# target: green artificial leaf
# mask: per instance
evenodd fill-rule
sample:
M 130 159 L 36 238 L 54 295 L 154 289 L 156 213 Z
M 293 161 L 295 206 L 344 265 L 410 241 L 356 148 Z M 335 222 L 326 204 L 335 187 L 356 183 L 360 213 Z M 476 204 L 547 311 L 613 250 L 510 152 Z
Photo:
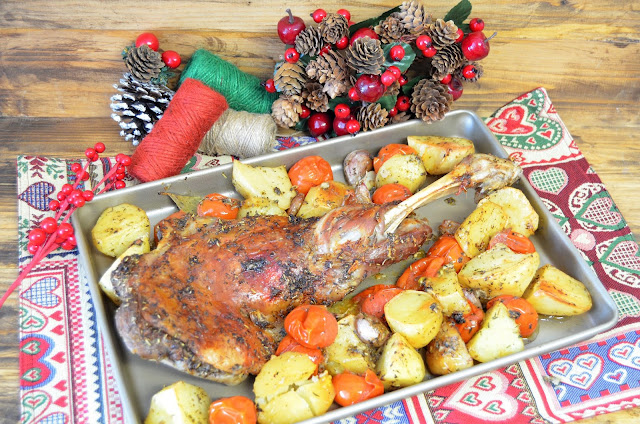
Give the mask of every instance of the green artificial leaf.
M 168 86 L 169 84 L 169 80 L 170 80 L 176 76 L 176 73 L 172 71 L 166 66 L 164 66 L 161 70 L 159 75 L 156 77 L 151 79 L 150 82 L 157 85 L 162 86 Z
M 403 87 L 402 85 L 402 90 L 405 95 L 410 96 L 412 92 L 414 87 L 420 80 L 425 79 L 425 77 L 423 76 L 419 76 L 409 80 Z
M 307 122 L 309 118 L 303 118 L 305 119 L 300 119 L 295 126 L 295 130 L 300 131 L 306 131 L 307 129 Z
M 400 11 L 400 6 L 397 6 L 385 12 L 380 16 L 362 21 L 353 25 L 349 29 L 349 36 L 353 35 L 357 30 L 366 27 L 371 27 L 377 25 L 379 21 L 384 19 L 393 13 Z
M 382 108 L 386 109 L 388 111 L 392 109 L 395 105 L 397 100 L 397 96 L 396 96 L 389 95 L 381 97 L 378 101 L 374 102 L 380 104 Z
M 390 66 L 395 66 L 399 68 L 401 72 L 405 72 L 409 68 L 413 62 L 416 56 L 416 54 L 412 47 L 408 44 L 403 42 L 392 42 L 394 43 L 384 44 L 383 49 L 385 60 L 383 67 L 387 68 Z M 402 46 L 405 52 L 405 55 L 402 60 L 398 61 L 394 61 L 390 56 L 390 51 L 393 47 L 398 45 Z
M 471 2 L 468 0 L 462 0 L 452 8 L 444 17 L 444 21 L 452 20 L 459 28 L 463 23 L 469 16 L 471 12 L 472 8 Z
M 201 196 L 181 195 L 176 194 L 167 192 L 162 192 L 161 195 L 165 195 L 169 196 L 180 210 L 192 214 L 197 214 L 197 207 L 199 203 L 203 200 L 205 196 Z
M 316 56 L 312 57 L 308 55 L 301 55 L 298 61 L 304 69 L 308 65 L 310 61 L 316 58 Z

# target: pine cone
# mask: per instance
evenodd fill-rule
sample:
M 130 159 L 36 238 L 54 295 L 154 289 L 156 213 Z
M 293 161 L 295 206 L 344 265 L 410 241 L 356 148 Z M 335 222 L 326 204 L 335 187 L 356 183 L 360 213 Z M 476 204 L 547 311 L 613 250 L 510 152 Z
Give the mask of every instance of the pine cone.
M 411 119 L 411 114 L 407 112 L 398 112 L 397 114 L 392 117 L 392 123 L 398 123 L 405 122 Z
M 376 129 L 385 126 L 388 121 L 388 111 L 381 107 L 380 103 L 371 103 L 361 108 L 358 112 L 356 118 L 361 125 L 362 132 Z
M 278 126 L 286 128 L 294 127 L 299 120 L 299 115 L 302 111 L 302 101 L 301 97 L 296 95 L 289 97 L 290 96 L 281 95 L 272 105 L 272 111 L 271 115 Z
M 342 15 L 335 13 L 328 13 L 326 17 L 318 24 L 318 28 L 324 40 L 329 43 L 334 44 L 343 37 L 348 35 L 349 24 L 346 18 Z
M 397 96 L 400 92 L 400 84 L 396 79 L 392 84 L 387 87 L 384 94 L 386 96 Z
M 132 76 L 142 82 L 147 82 L 154 78 L 158 77 L 162 69 L 165 65 L 162 59 L 161 54 L 153 50 L 148 45 L 144 44 L 139 47 L 133 47 L 128 50 L 125 60 L 125 63 Z
M 425 11 L 423 5 L 417 1 L 414 0 L 410 1 L 406 1 L 401 4 L 398 16 L 407 32 L 411 34 L 413 39 L 422 34 L 427 30 L 432 21 L 432 16 Z
M 316 27 L 308 27 L 298 34 L 295 40 L 295 48 L 297 52 L 301 55 L 315 56 L 319 55 L 324 43 L 321 35 L 319 31 Z
M 414 86 L 411 101 L 411 111 L 419 118 L 428 123 L 440 120 L 444 117 L 445 113 L 449 111 L 453 99 L 446 86 L 438 82 L 427 79 L 423 79 Z
M 307 106 L 311 109 L 318 112 L 324 112 L 329 109 L 328 100 L 329 100 L 327 94 L 323 90 L 323 85 L 319 83 L 315 82 L 308 82 L 305 87 L 302 93 L 302 96 L 306 102 Z
M 174 91 L 165 86 L 161 86 L 151 83 L 138 81 L 129 73 L 125 73 L 119 84 L 113 85 L 120 93 L 111 96 L 111 109 L 115 112 L 110 115 L 121 127 L 120 135 L 135 146 L 151 131 L 154 125 L 162 116 L 173 96 Z
M 405 28 L 397 13 L 389 16 L 383 21 L 380 22 L 374 29 L 374 30 L 380 37 L 381 42 L 386 44 L 394 42 L 401 41 L 403 37 L 406 33 Z
M 301 93 L 307 78 L 306 77 L 305 69 L 297 63 L 284 62 L 279 65 L 274 74 L 274 83 L 277 91 L 282 93 L 287 96 Z
M 470 82 L 472 83 L 477 81 L 483 74 L 483 68 L 481 64 L 477 62 L 465 62 L 455 71 L 454 75 L 458 77 L 461 81 L 466 82 Z M 469 65 L 472 65 L 475 69 L 475 76 L 472 78 L 466 78 L 462 73 L 464 68 Z
M 432 79 L 439 81 L 449 74 L 453 73 L 460 65 L 466 61 L 466 60 L 458 42 L 442 48 L 438 52 L 431 60 L 432 72 Z
M 306 71 L 308 77 L 316 80 L 324 85 L 323 89 L 332 99 L 346 92 L 350 84 L 348 78 L 348 71 L 344 57 L 336 51 L 331 50 L 308 63 Z
M 347 65 L 358 73 L 371 74 L 378 75 L 382 73 L 382 66 L 384 62 L 384 54 L 379 40 L 364 36 L 366 37 L 359 38 L 350 46 L 346 50 L 346 59 Z
M 442 19 L 438 19 L 430 25 L 427 31 L 427 35 L 431 37 L 433 46 L 438 49 L 454 44 L 458 36 L 458 28 L 452 20 L 446 22 Z

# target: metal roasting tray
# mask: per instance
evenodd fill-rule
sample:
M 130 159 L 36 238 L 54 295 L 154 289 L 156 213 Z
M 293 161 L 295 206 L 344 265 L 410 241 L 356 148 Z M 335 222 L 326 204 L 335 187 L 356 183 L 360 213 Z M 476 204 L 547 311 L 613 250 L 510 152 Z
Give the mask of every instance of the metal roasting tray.
M 214 191 L 232 197 L 239 197 L 231 183 L 232 163 L 139 185 L 101 195 L 74 213 L 72 221 L 76 234 L 81 264 L 87 274 L 97 320 L 102 332 L 105 348 L 111 359 L 127 423 L 141 423 L 148 412 L 151 396 L 165 386 L 181 380 L 203 387 L 213 399 L 235 395 L 245 395 L 252 398 L 252 378 L 237 386 L 227 386 L 191 376 L 155 362 L 144 360 L 128 352 L 116 331 L 113 318 L 115 307 L 99 288 L 97 281 L 113 260 L 98 252 L 92 245 L 90 231 L 103 209 L 125 202 L 137 205 L 146 211 L 153 225 L 177 209 L 169 197 L 157 193 L 167 191 L 179 194 L 205 195 Z M 396 401 L 583 341 L 611 328 L 617 321 L 617 310 L 606 290 L 529 184 L 525 179 L 515 185 L 524 192 L 540 216 L 540 227 L 532 239 L 540 255 L 542 265 L 550 263 L 584 283 L 593 297 L 593 308 L 585 314 L 560 320 L 541 320 L 538 336 L 521 352 L 445 376 L 439 376 L 349 407 L 334 407 L 324 415 L 305 421 L 306 424 L 329 422 Z M 344 136 L 284 151 L 243 160 L 244 163 L 269 166 L 285 165 L 289 167 L 304 156 L 320 155 L 332 164 L 335 179 L 343 181 L 342 162 L 347 153 L 357 149 L 366 149 L 374 153 L 388 143 L 405 143 L 408 135 L 431 135 L 464 137 L 474 141 L 477 151 L 507 158 L 506 153 L 491 132 L 475 114 L 468 111 L 460 110 L 449 113 L 443 120 L 430 124 L 415 120 L 389 126 L 354 136 Z M 443 198 L 418 210 L 416 215 L 427 218 L 435 230 L 444 218 L 461 221 L 475 208 L 472 190 L 446 202 Z M 369 278 L 357 290 L 380 283 L 393 283 L 412 260 L 407 260 L 383 270 L 380 275 Z M 429 248 L 430 242 L 422 248 Z

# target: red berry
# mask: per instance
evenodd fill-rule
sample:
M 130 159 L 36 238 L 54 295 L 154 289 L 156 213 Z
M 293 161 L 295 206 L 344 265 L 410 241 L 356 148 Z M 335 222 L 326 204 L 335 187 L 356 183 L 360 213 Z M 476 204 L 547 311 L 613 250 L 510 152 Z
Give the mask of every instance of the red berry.
M 386 70 L 390 72 L 395 76 L 393 77 L 397 80 L 402 74 L 399 68 L 395 66 L 389 66 Z
M 69 243 L 68 239 L 61 244 L 62 249 L 67 250 L 72 250 L 75 248 L 75 244 Z
M 335 44 L 338 49 L 341 50 L 345 49 L 349 44 L 349 38 L 348 36 L 344 36 L 339 40 Z
M 347 130 L 346 125 L 350 120 L 354 119 L 352 115 L 350 113 L 348 116 L 344 118 L 340 118 L 336 117 L 333 121 L 333 129 L 337 136 L 342 136 L 350 134 Z
M 131 158 L 128 156 L 124 154 L 119 154 L 115 157 L 117 161 L 125 166 L 127 166 L 131 165 Z M 118 155 L 121 155 L 119 159 L 118 160 Z
M 66 242 L 67 242 L 75 246 L 77 245 L 77 242 L 74 234 L 70 234 L 68 238 Z
M 325 112 L 318 112 L 311 115 L 307 123 L 308 129 L 312 136 L 317 137 L 326 133 L 327 133 L 332 126 L 332 122 L 331 118 L 329 114 Z
M 345 118 L 349 116 L 351 112 L 349 106 L 343 103 L 341 103 L 336 106 L 334 110 L 335 116 L 338 118 Z
M 297 62 L 300 56 L 296 49 L 292 47 L 288 48 L 285 52 L 285 60 L 290 63 L 294 63 Z
M 29 243 L 36 245 L 42 245 L 45 241 L 47 237 L 47 233 L 43 230 L 40 228 L 34 228 L 29 232 L 28 237 Z
M 83 181 L 85 181 L 89 179 L 89 174 L 87 172 L 83 171 L 82 171 L 77 174 L 77 178 Z
M 397 46 L 392 47 L 390 51 L 390 57 L 395 61 L 400 61 L 404 58 L 405 54 L 405 52 L 404 48 L 400 45 L 395 45 Z
M 401 75 L 398 79 L 398 81 L 400 85 L 401 86 L 405 85 L 408 81 L 407 77 L 405 75 Z
M 317 9 L 310 15 L 314 21 L 314 22 L 319 23 L 327 16 L 327 12 L 323 9 Z
M 477 73 L 477 69 L 472 65 L 468 65 L 464 67 L 462 71 L 462 75 L 467 79 L 471 79 L 475 78 Z
M 322 48 L 320 52 L 320 55 L 322 55 L 330 51 L 332 48 L 330 44 L 325 44 Z
M 144 44 L 147 44 L 152 50 L 157 51 L 159 47 L 159 42 L 157 38 L 154 34 L 150 33 L 143 33 L 138 36 L 135 43 L 136 47 L 139 47 Z
M 56 220 L 52 217 L 47 217 L 42 220 L 40 224 L 40 228 L 45 232 L 49 234 L 50 234 L 54 233 L 57 229 L 58 226 Z
M 181 58 L 180 56 L 177 52 L 169 50 L 168 51 L 164 51 L 161 56 L 163 61 L 167 67 L 173 69 L 178 67 L 181 63 Z
M 115 176 L 116 180 L 123 180 L 125 177 L 125 173 L 123 172 L 116 172 Z
M 350 21 L 351 17 L 350 13 L 348 10 L 344 9 L 339 9 L 336 13 L 341 15 L 343 16 L 348 20 L 346 21 Z
M 65 184 L 61 187 L 60 192 L 61 193 L 62 193 L 65 195 L 69 195 L 73 190 L 73 186 L 70 184 Z
M 379 39 L 379 37 L 377 33 L 370 28 L 366 27 L 365 27 L 358 29 L 351 37 L 350 41 L 350 45 L 354 45 L 352 44 L 358 39 L 364 37 L 369 37 L 373 39 Z
M 99 142 L 94 145 L 94 150 L 99 153 L 103 153 L 105 150 L 106 148 L 104 144 L 105 143 Z
M 380 78 L 381 83 L 385 86 L 388 87 L 396 81 L 396 76 L 395 78 L 394 74 L 387 70 L 388 71 L 383 72 Z
M 94 196 L 94 194 L 93 192 L 89 190 L 86 190 L 82 192 L 82 196 L 86 201 L 90 201 L 93 200 Z
M 355 102 L 360 100 L 360 98 L 358 92 L 355 87 L 352 87 L 349 89 L 348 96 L 350 100 Z
M 275 84 L 273 79 L 269 79 L 265 81 L 264 86 L 266 91 L 270 93 L 275 93 L 276 91 L 276 89 Z
M 346 127 L 348 133 L 353 134 L 357 133 L 360 129 L 361 127 L 359 122 L 355 119 L 352 119 L 347 122 Z
M 75 173 L 76 173 L 82 170 L 82 165 L 79 163 L 73 163 L 71 166 L 71 171 Z
M 355 87 L 360 99 L 369 102 L 374 102 L 380 99 L 384 93 L 386 88 L 381 81 L 381 77 L 379 75 L 363 74 L 356 80 Z
M 403 112 L 408 110 L 410 106 L 410 98 L 405 95 L 401 95 L 403 96 L 398 96 L 395 107 L 398 111 L 402 111 Z
M 452 77 L 451 74 L 447 74 L 444 78 L 439 81 L 443 84 L 448 84 L 451 80 Z
M 58 227 L 57 232 L 57 236 L 66 240 L 69 236 L 71 234 L 73 234 L 73 227 L 68 223 L 63 223 Z
M 483 59 L 489 54 L 490 48 L 489 41 L 498 33 L 494 33 L 490 38 L 486 38 L 483 32 L 479 31 L 477 32 L 473 32 L 463 39 L 461 44 L 461 48 L 465 57 L 469 60 L 476 61 Z
M 96 151 L 92 148 L 87 148 L 85 151 L 85 156 L 90 159 L 94 156 L 96 155 Z
M 472 32 L 476 32 L 481 31 L 484 29 L 484 22 L 482 19 L 478 18 L 474 18 L 469 22 L 469 27 Z
M 432 38 L 427 35 L 420 35 L 416 40 L 416 47 L 420 50 L 424 50 L 432 46 Z
M 301 105 L 301 111 L 299 115 L 300 118 L 303 119 L 307 118 L 310 116 L 311 112 L 311 110 L 307 107 L 305 105 Z
M 66 198 L 67 197 L 63 192 L 59 192 L 56 197 L 59 202 L 63 202 Z
M 298 34 L 306 28 L 304 21 L 299 17 L 293 16 L 290 9 L 287 9 L 286 11 L 288 15 L 280 19 L 277 25 L 277 29 L 278 35 L 281 40 L 284 44 L 293 45 Z
M 437 54 L 437 50 L 432 46 L 424 50 L 422 50 L 424 56 L 430 58 L 436 55 Z
M 51 200 L 48 205 L 49 210 L 54 211 L 58 210 L 60 206 L 60 204 L 58 200 Z
M 99 160 L 99 156 L 96 152 L 91 158 L 89 158 L 91 162 L 95 162 Z
M 448 92 L 452 95 L 454 101 L 461 97 L 463 93 L 463 85 L 461 81 L 456 77 L 453 77 L 451 81 L 447 85 Z
M 126 187 L 126 183 L 123 181 L 119 180 L 115 182 L 115 189 L 122 189 Z
M 455 42 L 459 42 L 462 41 L 463 37 L 464 37 L 464 33 L 462 29 L 458 29 L 457 32 L 458 36 L 455 41 Z
M 391 108 L 388 112 L 388 115 L 391 117 L 395 116 L 396 114 L 397 116 L 398 111 L 396 107 Z
M 31 254 L 34 255 L 37 253 L 41 246 L 29 243 L 28 243 L 27 247 L 27 251 Z

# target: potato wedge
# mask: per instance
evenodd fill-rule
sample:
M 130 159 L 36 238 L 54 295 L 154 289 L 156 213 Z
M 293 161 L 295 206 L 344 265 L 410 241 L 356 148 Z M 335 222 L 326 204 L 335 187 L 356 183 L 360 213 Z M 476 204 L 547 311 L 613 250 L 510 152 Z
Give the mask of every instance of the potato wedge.
M 339 374 L 345 371 L 349 371 L 356 374 L 364 375 L 368 368 L 373 369 L 375 365 L 375 350 L 371 345 L 364 342 L 358 337 L 355 325 L 356 315 L 348 315 L 338 321 L 338 333 L 334 341 L 331 345 L 324 349 L 325 363 L 325 367 L 331 375 Z
M 286 216 L 287 214 L 285 210 L 281 209 L 278 205 L 278 203 L 270 199 L 261 197 L 251 197 L 244 200 L 238 212 L 238 218 L 243 218 L 249 216 L 262 216 L 273 215 Z
M 496 302 L 486 313 L 480 329 L 471 339 L 467 344 L 467 348 L 469 353 L 472 358 L 480 362 L 486 362 L 524 350 L 524 342 L 520 334 L 519 326 L 511 316 L 506 306 L 500 302 Z
M 431 136 L 408 136 L 407 141 L 408 145 L 416 150 L 422 161 L 427 173 L 431 175 L 442 175 L 449 172 L 467 156 L 473 154 L 475 150 L 473 142 L 465 138 L 453 137 Z
M 485 202 L 491 202 L 500 206 L 509 218 L 505 228 L 510 228 L 514 231 L 528 237 L 534 234 L 538 227 L 539 221 L 539 216 L 523 192 L 517 188 L 511 187 L 505 187 L 493 192 L 479 202 L 478 207 Z
M 311 188 L 305 197 L 304 201 L 297 214 L 298 217 L 305 218 L 317 217 L 322 216 L 331 210 L 344 205 L 349 196 L 354 196 L 354 190 L 342 182 L 335 181 L 324 182 L 317 186 Z
M 405 186 L 414 194 L 425 182 L 427 175 L 422 161 L 418 155 L 414 154 L 396 154 L 384 162 L 376 174 L 376 187 L 379 188 L 385 184 L 398 183 Z
M 461 336 L 454 323 L 450 319 L 445 319 L 441 326 L 439 331 L 435 337 L 428 345 L 425 354 L 425 358 L 428 369 L 432 374 L 443 375 L 469 368 L 473 365 L 473 361 Z
M 145 211 L 134 205 L 124 203 L 119 205 L 105 209 L 100 216 L 91 231 L 93 243 L 97 250 L 106 255 L 113 257 L 119 257 L 136 239 L 150 238 L 150 222 Z
M 540 263 L 539 253 L 522 254 L 516 253 L 502 243 L 498 243 L 491 249 L 473 258 L 463 266 L 458 275 L 459 282 L 463 288 L 475 289 L 480 294 L 482 298 L 487 300 L 496 296 L 504 294 L 516 296 L 522 296 L 535 275 Z
M 441 305 L 443 314 L 447 316 L 457 313 L 465 314 L 471 312 L 471 308 L 466 300 L 463 290 L 458 281 L 458 275 L 452 265 L 448 265 L 441 268 L 435 277 L 426 277 L 423 281 L 425 291 L 434 295 Z
M 423 381 L 426 375 L 426 368 L 421 355 L 400 333 L 393 333 L 385 345 L 376 365 L 376 372 L 383 383 L 386 390 L 410 386 Z
M 272 167 L 247 165 L 237 160 L 233 162 L 232 181 L 235 188 L 244 198 L 259 197 L 267 198 L 277 203 L 280 209 L 285 210 L 289 208 L 291 201 L 296 194 L 296 190 L 292 185 L 285 166 Z
M 413 290 L 406 290 L 393 297 L 384 307 L 385 317 L 391 330 L 404 336 L 411 346 L 417 349 L 426 346 L 436 335 L 443 320 L 442 309 L 437 299 L 432 295 L 425 292 Z
M 101 277 L 98 283 L 102 290 L 115 304 L 120 305 L 121 300 L 114 290 L 112 279 L 112 275 L 115 270 L 120 264 L 125 257 L 136 254 L 139 255 L 150 252 L 149 237 L 148 235 L 143 238 L 134 241 L 110 266 Z
M 577 315 L 589 311 L 592 306 L 592 298 L 583 283 L 575 279 L 551 265 L 545 265 L 538 270 L 533 280 L 522 296 L 524 298 L 531 303 L 538 313 L 546 315 L 568 316 Z
M 454 236 L 467 256 L 472 258 L 485 250 L 488 246 L 491 237 L 506 228 L 508 217 L 500 206 L 492 202 L 485 202 L 481 205 L 478 205 L 474 210 L 462 223 L 455 232 Z
M 180 381 L 166 387 L 154 395 L 151 400 L 150 410 L 143 424 L 166 424 L 170 423 L 183 424 L 199 424 L 208 422 L 208 409 L 211 402 L 207 393 L 204 389 L 187 383 Z

